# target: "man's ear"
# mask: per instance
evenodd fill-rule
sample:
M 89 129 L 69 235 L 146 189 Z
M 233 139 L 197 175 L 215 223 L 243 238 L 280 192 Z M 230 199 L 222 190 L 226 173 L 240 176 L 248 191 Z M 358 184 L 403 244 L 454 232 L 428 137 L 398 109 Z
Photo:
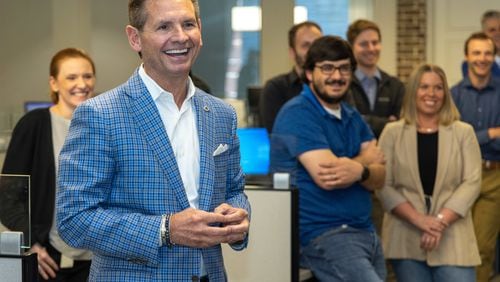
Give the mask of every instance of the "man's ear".
M 313 80 L 312 75 L 312 71 L 308 70 L 304 70 L 306 77 L 308 80 L 308 81 L 312 82 Z
M 294 63 L 294 64 L 298 63 L 295 61 L 296 54 L 295 50 L 293 49 L 295 48 L 289 47 L 288 50 L 290 61 L 291 59 Z
M 127 25 L 126 28 L 126 32 L 128 40 L 130 45 L 134 51 L 139 52 L 141 51 L 142 47 L 140 39 L 139 32 L 136 28 L 130 25 Z
M 203 46 L 202 33 L 202 27 L 201 20 L 199 17 L 198 20 L 197 20 L 200 33 L 200 46 Z

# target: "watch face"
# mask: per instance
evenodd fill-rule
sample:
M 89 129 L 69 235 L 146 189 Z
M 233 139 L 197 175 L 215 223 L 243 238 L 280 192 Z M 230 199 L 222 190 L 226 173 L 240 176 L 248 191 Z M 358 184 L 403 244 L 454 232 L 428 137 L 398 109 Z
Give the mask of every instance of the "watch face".
M 363 182 L 369 178 L 370 174 L 370 172 L 367 166 L 364 166 L 363 171 L 361 177 L 361 182 Z

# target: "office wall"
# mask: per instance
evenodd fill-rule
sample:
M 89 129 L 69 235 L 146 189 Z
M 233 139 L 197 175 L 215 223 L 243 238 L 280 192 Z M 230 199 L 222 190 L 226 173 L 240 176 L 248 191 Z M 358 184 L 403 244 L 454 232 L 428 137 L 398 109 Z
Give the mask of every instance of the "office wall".
M 137 56 L 129 49 L 124 30 L 127 19 L 127 8 L 124 0 L 19 0 L 14 1 L 0 0 L 0 33 L 2 37 L 0 48 L 0 100 L 0 112 L 6 113 L 18 113 L 22 111 L 23 102 L 27 100 L 49 100 L 48 93 L 48 69 L 51 56 L 58 50 L 67 47 L 77 47 L 85 49 L 95 60 L 97 72 L 97 81 L 96 90 L 100 92 L 113 87 L 125 80 L 138 64 Z
M 112 88 L 125 80 L 139 63 L 137 56 L 131 51 L 125 36 L 124 27 L 127 22 L 127 8 L 124 0 L 18 0 L 14 1 L 0 0 L 0 32 L 2 36 L 2 43 L 0 47 L 0 113 L 11 112 L 22 112 L 22 103 L 26 100 L 48 100 L 48 64 L 52 54 L 63 47 L 74 46 L 86 49 L 96 61 L 98 78 L 96 87 L 98 92 Z M 479 18 L 484 9 L 495 8 L 496 0 L 481 0 L 473 4 L 468 0 L 444 1 L 427 0 L 428 12 L 428 27 L 427 48 L 428 60 L 439 63 L 446 69 L 455 70 L 458 66 L 457 62 L 462 60 L 462 42 L 471 31 L 479 29 Z M 293 6 L 293 0 L 262 1 L 263 15 L 261 82 L 276 74 L 289 70 L 291 65 L 287 52 L 286 32 L 292 22 L 291 13 Z M 363 17 L 371 18 L 381 26 L 383 37 L 383 48 L 380 66 L 391 73 L 396 73 L 396 0 L 351 0 L 351 18 Z M 459 73 L 451 70 L 450 77 L 453 82 L 459 79 Z

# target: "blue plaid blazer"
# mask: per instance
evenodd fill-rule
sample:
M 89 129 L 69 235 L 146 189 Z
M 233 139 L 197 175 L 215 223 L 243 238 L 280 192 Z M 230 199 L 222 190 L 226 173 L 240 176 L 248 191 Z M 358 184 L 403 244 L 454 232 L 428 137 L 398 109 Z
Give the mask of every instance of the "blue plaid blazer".
M 59 186 L 57 197 L 57 224 L 60 235 L 71 246 L 93 250 L 94 254 L 91 268 L 90 281 L 191 281 L 193 276 L 199 276 L 201 255 L 211 281 L 227 281 L 220 245 L 204 249 L 176 246 L 172 248 L 159 247 L 159 231 L 162 214 L 178 212 L 187 208 L 189 204 L 170 142 L 156 106 L 136 70 L 130 79 L 122 85 L 80 105 L 74 113 L 67 139 L 60 155 L 58 182 Z M 215 207 L 224 202 L 236 207 L 245 208 L 250 214 L 250 206 L 244 191 L 244 177 L 240 166 L 239 141 L 236 135 L 236 116 L 232 107 L 196 88 L 193 102 L 196 113 L 200 147 L 200 172 L 199 209 L 213 211 Z M 229 149 L 223 153 L 214 157 L 213 153 L 220 144 L 227 144 Z

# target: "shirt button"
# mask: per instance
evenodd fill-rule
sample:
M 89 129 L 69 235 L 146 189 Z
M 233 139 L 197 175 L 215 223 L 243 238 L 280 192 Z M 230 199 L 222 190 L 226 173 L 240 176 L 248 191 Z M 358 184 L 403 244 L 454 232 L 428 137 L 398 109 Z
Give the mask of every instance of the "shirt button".
M 481 113 L 482 112 L 482 108 L 478 108 L 478 112 Z

